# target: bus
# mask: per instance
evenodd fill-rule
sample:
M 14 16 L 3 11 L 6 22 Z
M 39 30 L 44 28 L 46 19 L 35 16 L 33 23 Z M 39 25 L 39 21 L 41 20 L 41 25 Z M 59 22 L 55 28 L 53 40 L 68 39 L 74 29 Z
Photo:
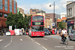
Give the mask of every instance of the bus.
M 44 33 L 44 16 L 40 15 L 33 15 L 31 16 L 30 27 L 29 32 L 29 36 L 45 36 Z

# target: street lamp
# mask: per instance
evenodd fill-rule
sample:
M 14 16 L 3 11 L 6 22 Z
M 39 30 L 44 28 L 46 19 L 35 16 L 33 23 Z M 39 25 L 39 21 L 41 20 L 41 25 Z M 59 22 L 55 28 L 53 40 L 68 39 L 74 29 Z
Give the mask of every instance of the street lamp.
M 54 19 L 55 17 L 55 2 L 53 4 L 54 6 L 54 10 L 53 8 L 54 14 Z M 56 23 L 55 19 L 54 22 Z M 51 5 L 48 6 L 51 7 Z M 53 28 L 54 28 L 54 27 L 53 26 Z

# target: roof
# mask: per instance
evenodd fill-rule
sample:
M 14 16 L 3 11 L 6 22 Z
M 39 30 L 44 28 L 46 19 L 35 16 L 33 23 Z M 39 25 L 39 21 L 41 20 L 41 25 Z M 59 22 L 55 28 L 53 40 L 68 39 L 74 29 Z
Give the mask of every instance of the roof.
M 57 19 L 57 22 L 60 22 L 67 19 L 67 17 L 62 17 L 62 19 Z
M 57 19 L 57 22 L 61 22 L 63 20 L 61 19 Z
M 66 17 L 62 17 L 62 20 L 66 20 L 68 18 Z

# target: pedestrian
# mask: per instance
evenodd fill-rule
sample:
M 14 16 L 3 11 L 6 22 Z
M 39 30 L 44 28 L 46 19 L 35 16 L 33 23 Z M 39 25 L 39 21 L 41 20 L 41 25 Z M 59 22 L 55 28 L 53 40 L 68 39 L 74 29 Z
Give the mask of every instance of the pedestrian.
M 61 34 L 61 29 L 59 29 L 59 34 Z
M 57 34 L 57 29 L 55 29 L 55 34 Z

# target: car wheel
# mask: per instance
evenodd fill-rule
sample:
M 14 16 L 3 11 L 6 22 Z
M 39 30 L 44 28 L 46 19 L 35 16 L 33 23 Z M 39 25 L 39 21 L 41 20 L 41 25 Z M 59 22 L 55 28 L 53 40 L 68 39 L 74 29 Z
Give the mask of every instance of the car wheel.
M 69 40 L 72 41 L 71 37 L 69 35 Z
M 50 33 L 49 34 L 50 36 Z

